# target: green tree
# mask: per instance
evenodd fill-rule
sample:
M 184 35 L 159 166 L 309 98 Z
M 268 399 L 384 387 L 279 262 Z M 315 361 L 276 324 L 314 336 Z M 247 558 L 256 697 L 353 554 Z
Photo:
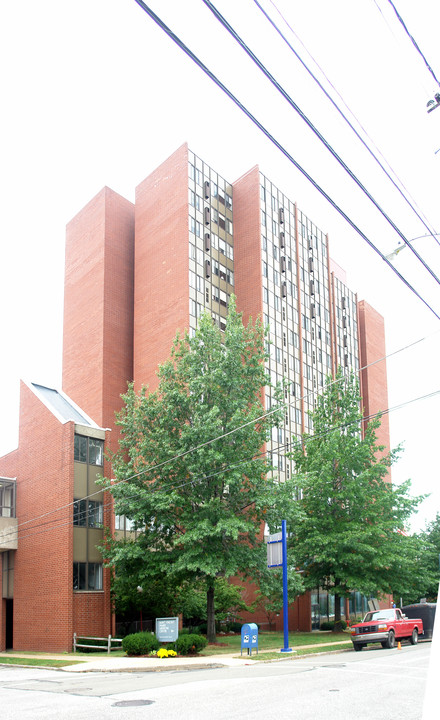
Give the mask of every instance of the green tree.
M 390 569 L 390 574 L 392 585 L 392 591 L 396 602 L 402 601 L 403 605 L 419 602 L 422 597 L 432 600 L 434 595 L 434 603 L 437 592 L 439 579 L 438 563 L 439 559 L 438 551 L 430 541 L 428 533 L 412 534 L 400 533 L 398 552 L 394 557 Z
M 111 488 L 117 513 L 129 517 L 139 532 L 135 541 L 108 541 L 105 551 L 109 564 L 114 566 L 116 573 L 128 573 L 135 584 L 144 587 L 165 577 L 178 587 L 185 581 L 204 584 L 207 606 L 208 641 L 215 641 L 215 579 L 248 573 L 256 549 L 261 543 L 261 528 L 268 499 L 279 493 L 267 459 L 260 451 L 272 428 L 279 420 L 278 412 L 266 417 L 262 405 L 262 388 L 271 384 L 265 372 L 264 330 L 259 322 L 244 326 L 231 297 L 225 333 L 221 333 L 208 314 L 202 316 L 194 337 L 176 337 L 169 360 L 158 371 L 159 385 L 154 393 L 144 387 L 138 394 L 131 385 L 124 397 L 125 406 L 116 420 L 122 432 L 119 450 L 111 459 L 115 481 Z
M 384 454 L 384 448 L 377 444 L 376 431 L 380 424 L 380 419 L 370 419 L 362 432 L 361 400 L 357 381 L 354 375 L 345 375 L 339 370 L 335 381 L 328 377 L 323 395 L 318 396 L 315 410 L 310 413 L 313 423 L 314 435 L 304 435 L 304 445 L 293 452 L 298 482 L 302 491 L 301 508 L 304 516 L 299 524 L 292 524 L 295 552 L 299 564 L 304 570 L 304 581 L 307 588 L 323 587 L 335 596 L 335 630 L 340 622 L 340 597 L 347 597 L 352 590 L 382 594 L 392 593 L 399 583 L 402 572 L 409 573 L 408 554 L 404 550 L 407 546 L 404 530 L 408 519 L 422 499 L 409 497 L 409 481 L 396 488 L 387 480 L 388 469 L 398 455 L 399 449 Z
M 429 602 L 436 602 L 439 588 L 440 576 L 440 513 L 437 513 L 434 520 L 427 523 L 424 530 L 414 538 L 418 545 L 417 564 L 417 568 L 424 571 L 421 582 L 420 579 L 415 585 L 414 591 L 410 600 L 406 602 L 418 602 L 421 597 L 426 597 Z

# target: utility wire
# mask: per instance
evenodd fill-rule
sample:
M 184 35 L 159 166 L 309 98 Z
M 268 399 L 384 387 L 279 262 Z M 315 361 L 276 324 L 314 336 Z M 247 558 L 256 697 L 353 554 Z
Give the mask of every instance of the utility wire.
M 440 280 L 429 265 L 428 265 L 390 217 L 379 204 L 355 174 L 317 128 L 300 108 L 288 93 L 278 82 L 225 18 L 213 4 L 210 0 L 201 0 L 214 15 L 221 24 L 230 34 L 282 96 L 298 114 L 340 165 L 372 203 L 403 241 L 408 246 L 419 261 L 435 280 L 440 285 Z
M 134 0 L 154 21 L 185 53 L 236 105 L 266 136 L 299 171 L 355 231 L 382 259 L 408 288 L 411 292 L 415 294 L 428 309 L 440 320 L 440 316 L 397 269 L 343 210 L 309 174 L 280 143 L 262 124 L 214 74 L 174 33 L 142 0 Z
M 185 452 L 130 476 L 121 480 L 117 484 L 131 481 L 142 475 L 153 472 L 159 467 L 172 462 L 191 452 L 195 452 L 208 445 L 223 439 L 249 425 L 267 417 L 288 407 L 295 407 L 304 400 L 320 393 L 324 388 L 320 390 L 312 390 L 304 395 L 265 413 L 253 420 L 249 421 L 230 431 L 214 438 Z M 65 505 L 49 511 L 41 515 L 22 522 L 17 526 L 20 528 L 26 525 L 73 506 L 75 502 L 92 498 L 114 487 L 116 483 L 112 482 L 110 484 L 95 492 L 79 499 L 75 499 Z M 440 330 L 430 335 L 420 338 L 360 368 L 359 373 L 377 364 L 426 340 L 430 337 L 437 335 Z M 424 399 L 440 393 L 440 390 L 435 392 L 398 405 L 391 409 L 398 409 L 418 400 Z M 367 417 L 362 417 L 359 421 L 364 422 L 372 418 L 389 412 L 390 410 L 382 410 Z M 278 445 L 277 448 L 283 448 L 304 440 L 305 439 L 290 441 L 283 445 Z M 201 481 L 197 479 L 183 483 L 171 489 L 178 489 L 186 485 Z M 345 375 L 341 378 L 333 380 L 326 387 L 345 381 Z M 224 468 L 216 474 L 226 472 L 228 468 Z M 316 439 L 317 436 L 309 436 L 308 440 Z M 17 530 L 11 530 L 10 535 L 14 535 Z M 253 458 L 241 462 L 250 462 Z M 212 478 L 213 474 L 206 478 Z M 38 527 L 47 523 L 41 523 Z
M 422 58 L 427 68 L 437 84 L 440 86 L 440 83 L 435 74 L 432 68 L 418 45 L 416 41 L 409 31 L 402 17 L 393 3 L 392 0 L 387 0 L 393 9 L 399 21 L 410 39 L 416 50 Z
M 319 80 L 313 73 L 281 31 L 275 22 L 261 5 L 258 0 L 253 0 L 256 5 L 299 61 L 304 68 L 316 83 L 334 107 L 379 166 L 396 189 L 436 242 L 440 245 L 440 241 L 435 236 L 435 232 L 432 228 L 428 226 L 426 217 L 418 212 L 415 201 L 411 196 L 407 189 L 386 160 L 384 159 L 391 171 L 397 178 L 400 184 L 405 189 L 406 195 L 392 177 L 376 155 L 327 91 Z M 329 84 L 337 94 L 349 111 L 370 141 L 373 142 L 359 121 L 347 105 L 342 97 L 313 57 L 310 56 L 321 72 Z M 273 6 L 289 29 L 299 41 L 309 55 L 311 55 L 291 26 L 275 4 L 270 0 Z M 377 147 L 376 150 L 381 154 Z M 408 197 L 411 197 L 412 203 Z
M 440 394 L 440 389 L 426 395 L 415 398 L 395 406 L 358 418 L 350 423 L 342 423 L 319 435 L 308 435 L 304 438 L 295 438 L 293 441 L 279 447 L 285 447 L 289 453 L 292 446 L 306 445 L 311 442 L 327 437 L 332 434 L 348 428 L 354 425 L 360 425 L 365 422 L 403 408 L 410 404 L 433 397 Z M 238 462 L 209 475 L 194 478 L 173 486 L 172 484 L 161 488 L 160 492 L 166 492 L 173 491 L 211 479 L 217 476 L 234 470 L 256 458 L 252 457 Z M 50 521 L 31 527 L 27 534 L 20 534 L 20 540 L 50 531 L 73 525 L 70 515 L 66 521 L 63 517 L 60 521 Z M 7 542 L 7 537 L 17 535 L 17 530 L 11 530 L 3 533 L 3 539 L 0 543 Z M 103 509 L 113 508 L 113 500 L 103 504 Z M 52 512 L 69 508 L 78 501 L 74 501 Z M 88 515 L 88 511 L 84 511 L 75 517 L 81 518 Z M 139 493 L 134 493 L 123 499 L 132 499 L 137 497 Z M 153 494 L 159 491 L 153 487 L 149 486 L 149 493 Z M 120 482 L 127 482 L 138 476 L 134 475 Z M 268 452 L 260 452 L 259 456 L 264 457 Z M 33 521 L 33 519 L 19 525 L 18 527 Z M 149 468 L 144 470 L 143 474 L 150 472 Z M 87 496 L 84 500 L 92 496 Z

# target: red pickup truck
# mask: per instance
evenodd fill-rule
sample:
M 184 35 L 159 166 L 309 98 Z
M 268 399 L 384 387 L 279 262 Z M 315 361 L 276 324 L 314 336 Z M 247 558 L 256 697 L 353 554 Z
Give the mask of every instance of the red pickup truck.
M 361 651 L 367 644 L 375 642 L 380 642 L 383 648 L 391 648 L 395 646 L 396 641 L 407 639 L 413 644 L 417 643 L 419 634 L 423 634 L 423 623 L 421 619 L 408 618 L 397 608 L 393 608 L 368 612 L 361 623 L 356 624 L 351 627 L 351 637 L 353 644 L 354 650 Z

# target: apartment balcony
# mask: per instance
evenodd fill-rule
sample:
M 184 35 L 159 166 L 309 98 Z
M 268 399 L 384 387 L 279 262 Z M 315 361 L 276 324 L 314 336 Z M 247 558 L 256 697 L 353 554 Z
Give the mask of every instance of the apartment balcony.
M 16 517 L 16 479 L 0 477 L 0 553 L 12 550 L 18 549 L 18 521 Z

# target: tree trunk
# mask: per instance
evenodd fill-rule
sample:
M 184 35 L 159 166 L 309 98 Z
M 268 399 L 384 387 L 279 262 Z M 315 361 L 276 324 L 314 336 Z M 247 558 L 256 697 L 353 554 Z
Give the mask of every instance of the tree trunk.
M 215 613 L 214 602 L 214 583 L 211 581 L 207 588 L 207 639 L 208 643 L 216 643 Z
M 341 618 L 341 608 L 340 595 L 336 594 L 335 593 L 334 599 L 335 597 L 335 611 L 334 632 L 341 632 L 343 628 L 342 629 Z

